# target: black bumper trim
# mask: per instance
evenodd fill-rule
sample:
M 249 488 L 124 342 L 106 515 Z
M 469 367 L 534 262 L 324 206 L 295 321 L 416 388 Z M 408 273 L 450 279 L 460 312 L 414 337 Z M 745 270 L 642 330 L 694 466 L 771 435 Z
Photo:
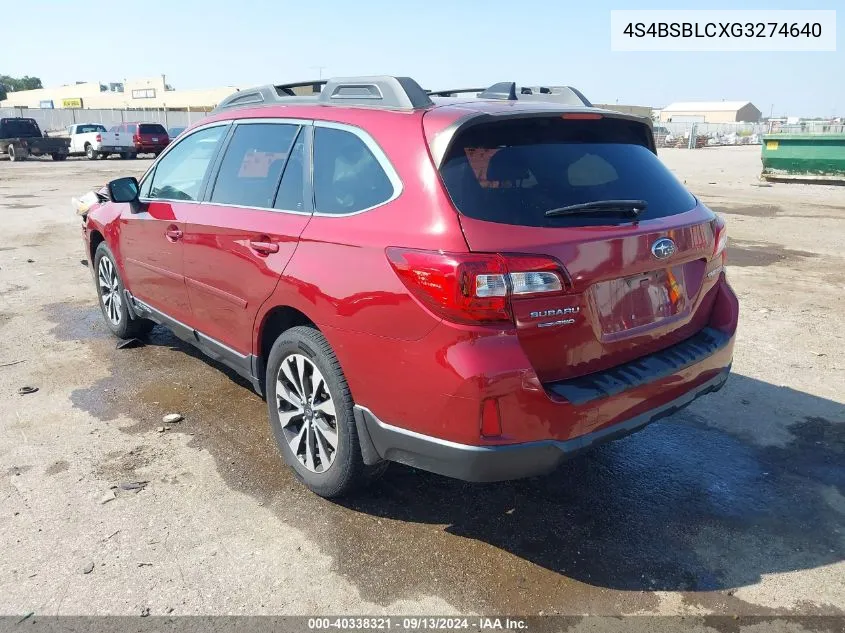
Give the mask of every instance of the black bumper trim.
M 730 341 L 730 336 L 718 330 L 708 327 L 703 329 L 693 336 L 677 344 L 665 349 L 606 370 L 575 378 L 555 382 L 545 383 L 544 387 L 548 393 L 564 398 L 575 406 L 617 394 L 667 377 L 710 356 L 726 345 Z
M 714 377 L 671 402 L 609 427 L 565 441 L 550 440 L 497 446 L 477 446 L 461 444 L 405 430 L 380 421 L 367 408 L 356 405 L 356 417 L 362 420 L 367 431 L 368 441 L 382 459 L 398 462 L 427 471 L 468 481 L 481 482 L 500 481 L 540 475 L 551 472 L 562 462 L 595 445 L 628 435 L 659 419 L 672 415 L 699 397 L 719 390 L 728 378 L 731 367 L 727 367 Z

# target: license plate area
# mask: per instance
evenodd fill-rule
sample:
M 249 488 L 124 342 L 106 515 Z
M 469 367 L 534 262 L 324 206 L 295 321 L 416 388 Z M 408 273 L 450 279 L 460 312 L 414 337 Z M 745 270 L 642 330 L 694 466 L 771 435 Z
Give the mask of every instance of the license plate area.
M 591 291 L 593 308 L 603 334 L 610 336 L 656 323 L 675 316 L 686 308 L 687 302 L 683 266 L 674 266 L 650 271 L 627 277 L 600 282 L 593 285 Z

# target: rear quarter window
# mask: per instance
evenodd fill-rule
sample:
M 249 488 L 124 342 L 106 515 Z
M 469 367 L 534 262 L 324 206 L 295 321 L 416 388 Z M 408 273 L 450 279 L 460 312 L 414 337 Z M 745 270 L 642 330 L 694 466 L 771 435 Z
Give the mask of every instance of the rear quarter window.
M 330 127 L 316 126 L 314 134 L 314 169 L 313 182 L 316 212 L 341 215 L 362 211 L 385 203 L 395 195 L 396 189 L 382 164 L 367 144 L 356 134 L 350 131 Z
M 649 207 L 638 216 L 641 221 L 686 212 L 695 206 L 696 200 L 671 173 L 647 146 L 651 132 L 645 124 L 623 119 L 565 120 L 555 117 L 510 120 L 471 127 L 458 137 L 447 155 L 441 168 L 443 182 L 454 204 L 461 213 L 474 218 L 507 224 L 551 227 L 611 224 L 632 221 L 630 216 L 609 212 L 588 215 L 545 217 L 545 211 L 571 205 L 606 200 L 645 200 Z

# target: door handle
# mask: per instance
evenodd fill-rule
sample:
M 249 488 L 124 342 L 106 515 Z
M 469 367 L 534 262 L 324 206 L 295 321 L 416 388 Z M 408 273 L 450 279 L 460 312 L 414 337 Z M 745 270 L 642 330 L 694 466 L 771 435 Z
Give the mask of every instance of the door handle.
M 168 228 L 165 233 L 167 238 L 172 241 L 177 241 L 183 237 L 183 231 L 176 228 Z
M 249 244 L 252 249 L 260 253 L 264 254 L 275 253 L 279 252 L 279 244 L 267 241 L 262 241 L 250 240 Z

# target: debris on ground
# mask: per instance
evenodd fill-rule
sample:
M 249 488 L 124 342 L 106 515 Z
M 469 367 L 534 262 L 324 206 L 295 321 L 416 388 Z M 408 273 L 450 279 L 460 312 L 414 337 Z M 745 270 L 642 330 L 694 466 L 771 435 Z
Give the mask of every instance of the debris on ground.
M 118 485 L 121 490 L 133 491 L 137 492 L 145 488 L 149 482 L 147 481 L 137 481 L 133 482 L 125 482 Z
M 166 429 L 164 426 L 161 426 L 156 429 L 156 431 L 159 433 L 164 433 Z
M 148 607 L 143 607 L 141 610 L 140 616 L 143 617 L 148 617 L 150 614 L 150 608 Z
M 83 575 L 84 574 L 89 574 L 93 571 L 94 567 L 95 566 L 93 562 L 88 562 L 82 570 Z
M 34 393 L 40 389 L 38 387 L 30 386 L 22 386 L 16 391 L 20 395 L 24 395 Z
M 108 502 L 113 500 L 117 497 L 116 496 L 113 490 L 109 490 L 100 500 L 99 503 L 102 504 L 108 503 Z
M 149 567 L 153 566 L 153 563 L 149 562 L 138 562 L 137 565 L 139 567 Z
M 121 341 L 116 344 L 116 349 L 126 349 L 130 348 L 141 347 L 145 345 L 142 341 L 136 338 L 132 338 Z
M 20 359 L 22 360 L 18 360 L 10 362 L 0 364 L 0 367 L 6 367 L 15 365 L 26 362 L 25 359 Z
M 30 258 L 26 260 L 28 264 L 29 263 L 35 263 L 35 260 Z
M 180 422 L 184 419 L 182 415 L 178 413 L 171 413 L 166 415 L 162 417 L 162 422 L 166 424 L 172 424 Z

